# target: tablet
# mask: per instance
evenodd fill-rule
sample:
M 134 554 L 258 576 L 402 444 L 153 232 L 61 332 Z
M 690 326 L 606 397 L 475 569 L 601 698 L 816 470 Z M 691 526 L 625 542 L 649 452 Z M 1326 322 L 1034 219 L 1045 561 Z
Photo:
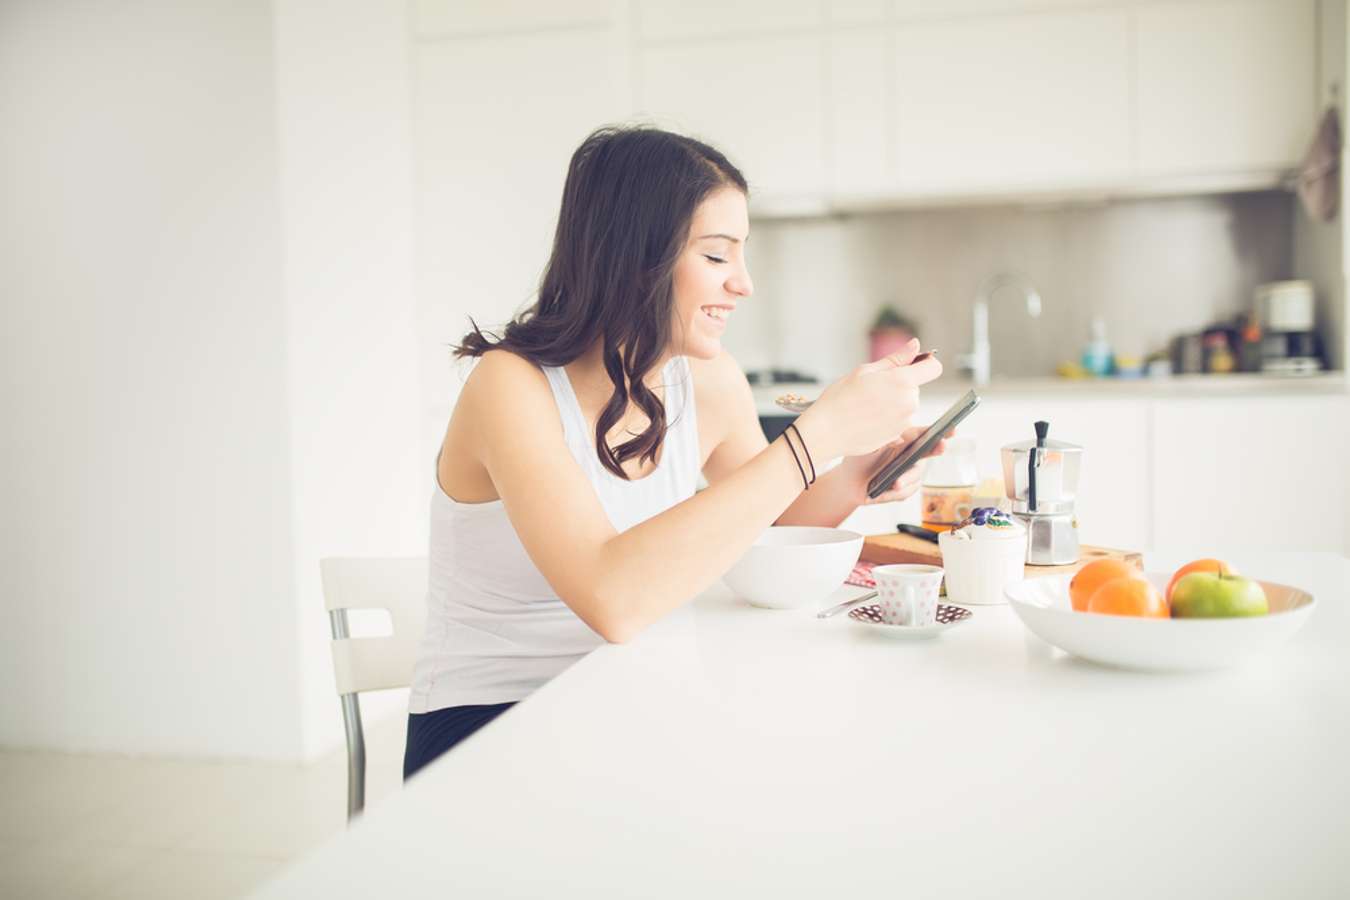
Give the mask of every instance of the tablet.
M 904 447 L 898 454 L 880 468 L 868 483 L 868 497 L 874 499 L 886 492 L 899 477 L 932 450 L 942 438 L 977 407 L 981 398 L 972 390 L 954 404 L 917 439 Z

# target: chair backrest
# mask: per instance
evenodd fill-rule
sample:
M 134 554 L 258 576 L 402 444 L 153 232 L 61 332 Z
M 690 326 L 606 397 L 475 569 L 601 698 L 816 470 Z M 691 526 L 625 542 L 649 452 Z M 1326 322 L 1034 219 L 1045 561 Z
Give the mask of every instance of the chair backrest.
M 331 644 L 338 695 L 409 686 L 425 622 L 428 564 L 426 556 L 405 558 L 325 558 L 320 561 L 322 586 L 326 609 L 343 622 L 342 637 L 336 634 Z M 353 609 L 385 609 L 392 620 L 392 635 L 375 637 L 345 637 L 345 611 Z

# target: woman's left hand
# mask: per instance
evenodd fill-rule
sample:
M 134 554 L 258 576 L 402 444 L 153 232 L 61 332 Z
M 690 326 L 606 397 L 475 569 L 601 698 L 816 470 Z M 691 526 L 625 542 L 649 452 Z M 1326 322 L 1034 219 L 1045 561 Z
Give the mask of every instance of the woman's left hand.
M 859 485 L 859 491 L 864 505 L 905 500 L 910 497 L 918 490 L 922 476 L 922 464 L 913 466 L 907 471 L 883 493 L 874 499 L 867 496 L 866 485 L 885 461 L 890 459 L 903 448 L 921 436 L 927 429 L 923 427 L 915 426 L 904 430 L 899 439 L 869 454 L 847 457 L 840 464 Z M 927 456 L 934 456 L 943 452 L 953 431 L 941 440 Z

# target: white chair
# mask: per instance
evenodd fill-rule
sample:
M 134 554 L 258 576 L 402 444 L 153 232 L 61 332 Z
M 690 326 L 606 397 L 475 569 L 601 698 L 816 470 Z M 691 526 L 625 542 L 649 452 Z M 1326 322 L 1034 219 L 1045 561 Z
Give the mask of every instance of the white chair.
M 426 557 L 407 558 L 325 558 L 320 561 L 322 588 L 332 631 L 332 657 L 345 726 L 348 752 L 348 822 L 363 810 L 365 789 L 365 744 L 358 694 L 367 691 L 409 686 L 425 622 L 428 563 Z M 351 609 L 387 609 L 392 621 L 392 634 L 387 636 L 350 638 L 347 611 Z

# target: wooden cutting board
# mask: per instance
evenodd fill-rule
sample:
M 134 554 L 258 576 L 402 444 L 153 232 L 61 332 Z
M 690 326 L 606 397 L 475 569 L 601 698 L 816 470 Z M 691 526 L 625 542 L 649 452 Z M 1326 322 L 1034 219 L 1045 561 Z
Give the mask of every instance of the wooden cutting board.
M 902 533 L 891 533 L 866 537 L 860 559 L 880 564 L 911 563 L 943 566 L 942 557 L 938 544 Z M 1137 551 L 1128 551 L 1084 545 L 1080 549 L 1080 558 L 1076 563 L 1058 566 L 1026 565 L 1025 570 L 1027 578 L 1058 574 L 1072 573 L 1087 563 L 1102 558 L 1113 558 L 1122 560 L 1142 570 L 1142 554 Z

